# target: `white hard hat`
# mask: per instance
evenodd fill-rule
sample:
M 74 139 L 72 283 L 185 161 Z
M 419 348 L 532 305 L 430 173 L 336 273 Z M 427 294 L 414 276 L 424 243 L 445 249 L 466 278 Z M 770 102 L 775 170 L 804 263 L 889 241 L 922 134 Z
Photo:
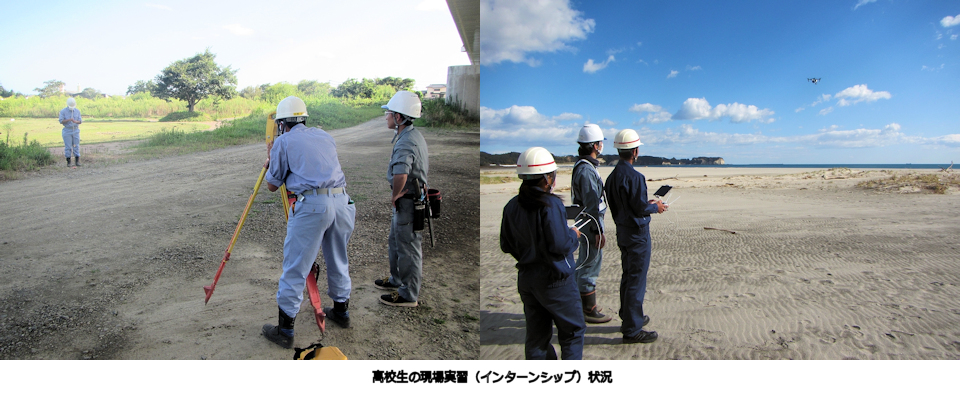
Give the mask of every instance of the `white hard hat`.
M 591 143 L 601 141 L 605 140 L 604 139 L 602 131 L 598 125 L 594 124 L 585 124 L 580 130 L 578 136 L 577 143 Z
M 67 99 L 66 103 L 68 107 L 74 107 L 76 106 L 76 102 L 74 98 L 73 99 L 72 97 Z
M 411 118 L 421 118 L 421 102 L 419 97 L 417 94 L 407 91 L 399 91 L 391 98 L 387 104 L 382 106 L 381 108 L 404 115 Z
M 615 137 L 614 142 L 614 147 L 617 149 L 632 149 L 638 147 L 642 144 L 640 140 L 639 136 L 635 130 L 631 129 L 624 129 L 619 132 Z
M 544 148 L 540 147 L 531 147 L 520 154 L 517 163 L 517 174 L 522 179 L 540 178 L 536 175 L 546 174 L 557 170 L 557 166 L 551 153 Z
M 295 96 L 289 96 L 280 101 L 277 107 L 275 119 L 277 120 L 289 118 L 304 117 L 308 116 L 305 102 L 301 99 Z

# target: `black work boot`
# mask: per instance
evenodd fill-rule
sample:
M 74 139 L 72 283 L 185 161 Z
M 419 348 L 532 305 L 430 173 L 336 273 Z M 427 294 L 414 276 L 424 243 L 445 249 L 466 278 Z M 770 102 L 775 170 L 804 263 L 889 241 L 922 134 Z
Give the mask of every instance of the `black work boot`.
M 612 316 L 602 314 L 596 303 L 596 290 L 588 293 L 582 293 L 580 294 L 582 302 L 582 308 L 584 315 L 585 322 L 590 323 L 604 323 L 612 320 Z
M 82 166 L 81 165 L 79 161 L 79 156 L 75 156 L 74 158 L 75 162 L 74 161 L 75 166 L 80 167 L 78 166 Z
M 334 302 L 334 308 L 323 308 L 327 318 L 343 328 L 350 328 L 350 319 L 348 309 L 349 300 L 342 302 Z
M 69 167 L 71 165 L 70 160 L 71 162 L 70 157 L 66 157 L 67 166 Z
M 265 324 L 262 329 L 263 336 L 267 339 L 283 347 L 288 349 L 292 347 L 294 338 L 294 327 L 295 317 L 288 317 L 281 308 L 279 311 L 279 325 Z

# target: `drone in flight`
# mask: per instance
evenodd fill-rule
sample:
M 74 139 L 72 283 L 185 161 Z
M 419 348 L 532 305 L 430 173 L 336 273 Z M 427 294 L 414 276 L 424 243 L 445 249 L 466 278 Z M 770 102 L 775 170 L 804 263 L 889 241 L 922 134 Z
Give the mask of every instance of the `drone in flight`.
M 812 82 L 812 83 L 816 84 L 822 79 L 820 78 L 808 78 L 808 81 Z

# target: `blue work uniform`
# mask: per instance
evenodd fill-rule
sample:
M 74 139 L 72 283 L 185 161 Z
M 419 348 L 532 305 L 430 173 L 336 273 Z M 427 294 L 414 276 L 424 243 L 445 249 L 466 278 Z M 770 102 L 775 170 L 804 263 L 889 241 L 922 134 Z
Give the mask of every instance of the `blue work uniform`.
M 64 143 L 64 154 L 66 158 L 71 157 L 71 150 L 73 157 L 80 157 L 79 147 L 80 137 L 79 124 L 67 120 L 73 119 L 82 122 L 81 112 L 76 108 L 64 107 L 59 113 L 59 123 L 63 124 L 62 132 L 62 136 Z
M 620 298 L 621 306 L 619 313 L 622 320 L 621 331 L 624 336 L 634 336 L 642 330 L 643 322 L 643 302 L 646 289 L 646 279 L 650 264 L 651 240 L 649 228 L 650 215 L 658 212 L 657 204 L 649 204 L 645 177 L 631 165 L 621 160 L 607 178 L 605 185 L 606 197 L 616 226 L 617 242 L 621 252 L 622 273 L 620 289 Z
M 603 198 L 603 182 L 597 169 L 599 163 L 595 158 L 588 156 L 582 156 L 573 169 L 571 184 L 572 202 L 583 207 L 582 213 L 590 215 L 593 219 L 580 229 L 581 233 L 576 275 L 578 288 L 581 293 L 589 293 L 595 291 L 602 261 L 602 250 L 596 247 L 597 236 L 604 234 L 604 218 L 607 206 Z
M 278 187 L 285 183 L 288 191 L 298 194 L 298 200 L 288 220 L 284 249 L 283 269 L 276 298 L 279 308 L 288 316 L 295 317 L 299 311 L 307 276 L 322 247 L 327 274 L 328 294 L 334 302 L 344 302 L 350 297 L 351 289 L 347 251 L 347 245 L 354 229 L 356 210 L 345 190 L 345 178 L 337 156 L 335 141 L 328 133 L 318 128 L 309 128 L 302 124 L 297 124 L 288 132 L 277 137 L 271 150 L 266 182 Z
M 405 195 L 397 200 L 391 223 L 391 228 L 388 240 L 388 254 L 390 270 L 390 283 L 398 287 L 398 293 L 404 298 L 414 302 L 418 301 L 421 286 L 422 264 L 422 231 L 413 231 L 415 193 L 419 193 L 417 181 L 427 184 L 429 163 L 427 145 L 422 135 L 416 128 L 409 126 L 399 133 L 393 149 L 387 172 L 387 179 L 393 191 L 393 176 L 399 174 L 406 174 L 407 178 L 403 190 L 407 191 Z
M 546 195 L 541 198 L 550 204 L 539 209 L 529 210 L 520 205 L 518 196 L 510 200 L 504 208 L 501 225 L 500 240 L 501 251 L 512 255 L 517 261 L 518 276 L 517 280 L 518 290 L 523 303 L 526 323 L 525 358 L 529 360 L 558 358 L 550 342 L 553 334 L 553 324 L 557 329 L 562 359 L 582 359 L 584 335 L 586 327 L 579 294 L 575 282 L 573 252 L 577 247 L 577 234 L 566 225 L 565 208 L 561 200 L 554 196 Z

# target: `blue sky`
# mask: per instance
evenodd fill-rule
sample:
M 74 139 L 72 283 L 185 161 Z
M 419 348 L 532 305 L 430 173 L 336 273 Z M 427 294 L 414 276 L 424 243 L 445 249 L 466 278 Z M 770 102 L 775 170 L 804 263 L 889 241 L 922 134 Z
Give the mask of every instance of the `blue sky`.
M 611 142 L 616 132 L 626 128 L 636 129 L 644 142 L 640 154 L 682 158 L 701 156 L 723 157 L 728 164 L 788 163 L 947 163 L 960 158 L 960 3 L 951 1 L 867 0 L 795 1 L 583 1 L 545 0 L 537 2 L 481 0 L 481 152 L 502 153 L 541 145 L 557 155 L 576 154 L 576 133 L 584 123 L 598 123 L 606 132 L 605 154 L 616 154 Z M 806 78 L 822 78 L 816 85 Z
M 29 94 L 49 80 L 62 80 L 69 90 L 91 87 L 107 94 L 122 94 L 138 80 L 151 80 L 174 61 L 190 57 L 210 47 L 218 64 L 236 69 L 239 88 L 284 82 L 296 83 L 303 79 L 338 84 L 349 78 L 372 78 L 392 76 L 415 79 L 417 90 L 432 84 L 446 84 L 447 66 L 470 64 L 445 0 L 200 1 L 166 0 L 128 1 L 2 1 L 3 33 L 0 37 L 0 84 L 7 89 Z

